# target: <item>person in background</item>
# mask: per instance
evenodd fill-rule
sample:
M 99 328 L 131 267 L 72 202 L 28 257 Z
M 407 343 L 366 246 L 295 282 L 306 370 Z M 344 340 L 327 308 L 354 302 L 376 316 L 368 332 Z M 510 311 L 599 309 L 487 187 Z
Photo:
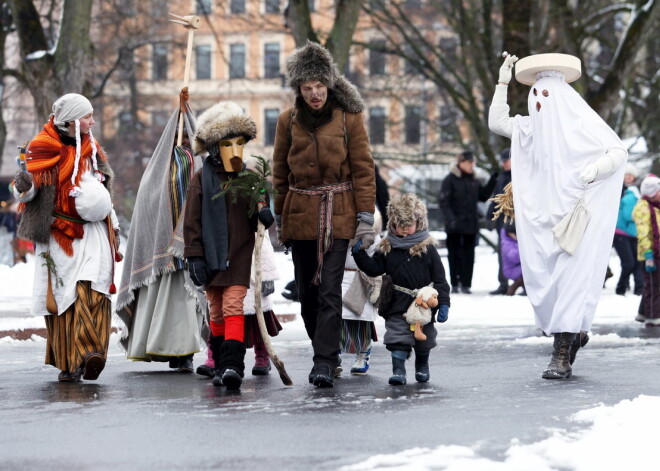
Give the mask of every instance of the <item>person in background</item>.
M 504 224 L 500 230 L 502 269 L 504 276 L 509 280 L 514 281 L 507 289 L 506 295 L 513 296 L 520 287 L 524 287 L 524 282 L 522 274 L 522 268 L 514 220 Z
M 646 327 L 660 327 L 660 274 L 657 269 L 660 264 L 660 178 L 654 175 L 649 175 L 641 183 L 641 197 L 635 205 L 632 215 L 636 225 L 638 242 L 637 247 L 637 259 L 644 264 L 644 279 L 641 311 L 635 320 L 644 322 Z
M 628 162 L 624 176 L 624 184 L 620 203 L 613 244 L 621 262 L 621 273 L 615 291 L 617 295 L 624 295 L 630 288 L 630 278 L 632 274 L 634 281 L 634 295 L 641 295 L 643 291 L 643 264 L 637 260 L 637 229 L 632 216 L 633 209 L 640 197 L 640 192 L 634 182 L 638 176 L 638 170 L 634 164 Z
M 496 203 L 491 201 L 488 208 L 486 218 L 490 227 L 495 228 L 498 238 L 498 244 L 497 248 L 498 256 L 498 280 L 499 284 L 498 288 L 490 292 L 491 295 L 501 295 L 508 294 L 508 282 L 509 278 L 503 273 L 502 248 L 501 230 L 504 224 L 504 215 L 499 215 L 498 219 L 492 220 Z M 504 193 L 504 187 L 511 182 L 511 171 L 510 148 L 506 148 L 499 154 L 499 158 L 502 170 L 498 175 L 493 193 L 493 195 Z
M 53 105 L 50 117 L 40 133 L 30 141 L 27 151 L 26 171 L 20 171 L 14 179 L 14 190 L 22 215 L 18 231 L 19 237 L 33 241 L 40 260 L 36 263 L 32 314 L 45 316 L 47 338 L 45 363 L 60 369 L 59 382 L 74 382 L 97 379 L 105 366 L 111 327 L 111 295 L 117 291 L 113 281 L 115 264 L 122 259 L 119 253 L 119 225 L 112 203 L 111 187 L 114 174 L 103 150 L 91 131 L 95 123 L 92 104 L 82 95 L 71 93 L 58 98 Z
M 450 278 L 453 293 L 471 294 L 472 279 L 474 266 L 475 248 L 479 227 L 479 215 L 477 203 L 486 201 L 492 195 L 498 174 L 494 172 L 485 186 L 474 176 L 475 160 L 473 152 L 465 151 L 458 155 L 455 163 L 451 165 L 450 172 L 443 181 L 438 201 L 444 217 Z

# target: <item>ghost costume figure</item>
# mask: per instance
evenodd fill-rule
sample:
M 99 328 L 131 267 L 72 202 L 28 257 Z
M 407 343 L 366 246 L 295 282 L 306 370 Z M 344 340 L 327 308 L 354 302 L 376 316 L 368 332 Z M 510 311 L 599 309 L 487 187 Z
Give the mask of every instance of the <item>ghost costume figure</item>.
M 580 60 L 564 54 L 541 54 L 525 58 L 516 64 L 516 80 L 531 86 L 528 101 L 529 116 L 510 117 L 506 94 L 516 56 L 507 56 L 500 70 L 500 76 L 489 114 L 489 127 L 495 133 L 511 138 L 512 181 L 516 224 L 523 274 L 528 297 L 534 308 L 537 326 L 554 337 L 554 349 L 551 363 L 543 373 L 545 379 L 569 378 L 577 349 L 586 344 L 605 275 L 611 249 L 627 153 L 617 135 L 568 83 L 580 77 Z M 561 233 L 562 222 L 570 222 Z

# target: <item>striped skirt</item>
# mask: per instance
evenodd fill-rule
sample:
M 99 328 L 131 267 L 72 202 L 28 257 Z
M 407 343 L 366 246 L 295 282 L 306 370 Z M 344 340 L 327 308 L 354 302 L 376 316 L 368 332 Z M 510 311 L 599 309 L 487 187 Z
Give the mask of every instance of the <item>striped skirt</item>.
M 77 286 L 77 299 L 63 314 L 45 316 L 47 331 L 47 344 L 45 362 L 63 371 L 73 372 L 81 366 L 86 356 L 92 353 L 98 353 L 107 359 L 107 355 L 111 325 L 111 300 L 103 294 L 91 289 L 91 281 L 78 281 Z
M 372 341 L 378 341 L 375 323 L 370 321 L 362 321 L 346 319 L 342 319 L 341 346 L 342 353 L 356 354 L 362 352 L 366 352 L 371 346 Z

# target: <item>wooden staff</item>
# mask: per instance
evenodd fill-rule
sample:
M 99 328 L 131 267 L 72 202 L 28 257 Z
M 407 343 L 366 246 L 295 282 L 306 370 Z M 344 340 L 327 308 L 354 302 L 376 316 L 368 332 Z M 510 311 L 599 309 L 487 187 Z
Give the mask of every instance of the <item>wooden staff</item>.
M 195 29 L 200 29 L 201 21 L 199 16 L 191 15 L 182 17 L 172 13 L 167 13 L 172 18 L 168 21 L 183 25 L 188 31 L 186 58 L 184 73 L 183 89 L 188 88 L 190 72 L 192 55 L 193 38 Z M 178 128 L 177 146 L 181 146 L 183 141 L 183 124 L 184 118 L 183 116 L 184 110 L 180 109 Z
M 277 370 L 281 379 L 285 385 L 290 386 L 293 384 L 291 379 L 285 369 L 284 364 L 279 358 L 273 349 L 267 329 L 262 309 L 261 300 L 262 286 L 261 249 L 265 234 L 265 227 L 261 221 L 258 221 L 257 233 L 255 243 L 254 255 L 255 273 L 255 309 L 260 332 L 265 346 L 269 356 Z M 263 203 L 258 203 L 258 211 L 264 207 Z

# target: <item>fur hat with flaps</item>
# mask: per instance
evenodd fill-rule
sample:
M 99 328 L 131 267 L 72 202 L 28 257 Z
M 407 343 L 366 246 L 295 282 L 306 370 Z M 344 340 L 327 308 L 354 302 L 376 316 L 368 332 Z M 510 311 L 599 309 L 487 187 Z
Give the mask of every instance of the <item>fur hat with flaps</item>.
M 427 208 L 424 204 L 415 194 L 408 193 L 393 197 L 390 201 L 387 207 L 388 224 L 387 228 L 390 233 L 395 233 L 395 227 L 400 226 L 405 227 L 410 226 L 416 222 L 418 231 L 428 230 Z
M 226 101 L 217 103 L 201 114 L 197 120 L 197 127 L 192 144 L 192 149 L 194 154 L 198 154 L 208 149 L 222 140 L 240 136 L 244 137 L 248 141 L 256 137 L 256 124 L 250 117 L 246 115 L 241 107 L 233 102 Z
M 300 95 L 300 85 L 305 82 L 312 81 L 319 81 L 328 87 L 338 103 L 345 111 L 355 113 L 362 112 L 365 108 L 364 101 L 354 85 L 341 75 L 330 52 L 319 44 L 308 40 L 306 45 L 298 49 L 286 60 L 286 67 L 288 82 L 298 97 Z

